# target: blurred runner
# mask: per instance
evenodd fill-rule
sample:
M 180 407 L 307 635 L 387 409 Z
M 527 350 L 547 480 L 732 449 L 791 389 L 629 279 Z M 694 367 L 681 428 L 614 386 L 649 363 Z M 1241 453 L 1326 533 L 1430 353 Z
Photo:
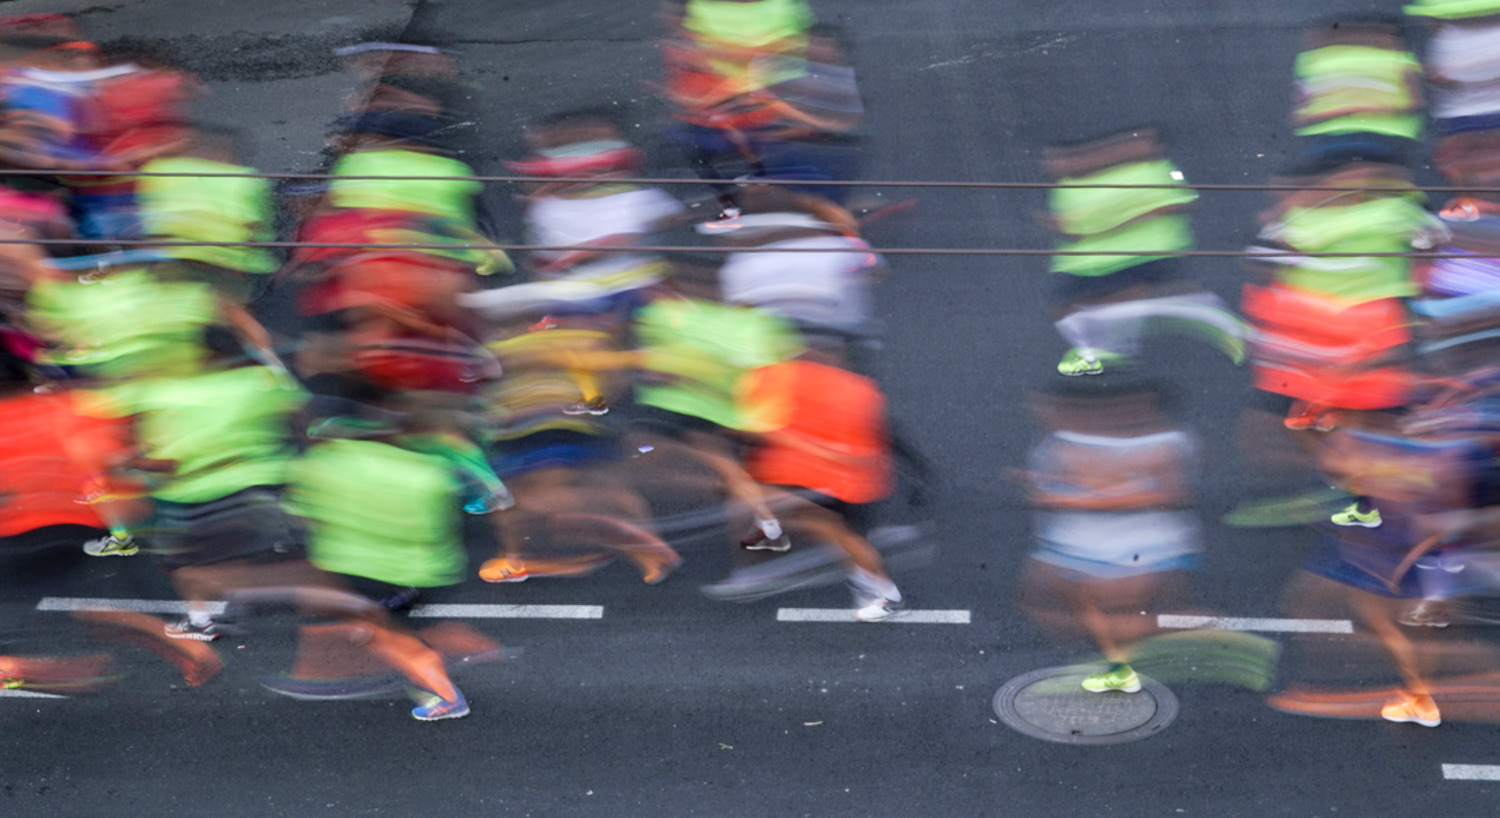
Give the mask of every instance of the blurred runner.
M 746 457 L 746 472 L 759 483 L 779 490 L 768 497 L 789 529 L 807 532 L 814 541 L 832 543 L 845 552 L 858 622 L 876 622 L 905 614 L 907 605 L 875 548 L 864 538 L 872 523 L 873 504 L 892 495 L 895 481 L 883 397 L 875 381 L 842 369 L 840 346 L 833 342 L 808 347 L 797 359 L 767 365 L 748 372 L 737 389 L 744 418 L 743 430 L 750 433 L 751 447 Z
M 1237 363 L 1243 360 L 1246 329 L 1215 296 L 1184 279 L 1172 254 L 1193 247 L 1193 236 L 1185 211 L 1198 197 L 1183 181 L 1183 175 L 1165 155 L 1165 147 L 1153 129 L 1137 129 L 1074 145 L 1050 147 L 1044 151 L 1043 166 L 1058 185 L 1049 192 L 1050 213 L 1040 216 L 1046 226 L 1057 234 L 1057 254 L 1051 258 L 1053 318 L 1060 334 L 1073 345 L 1056 368 L 1064 376 L 1099 375 L 1111 364 L 1126 365 L 1136 353 L 1148 328 L 1192 329 L 1225 351 Z M 1110 184 L 1155 186 L 1136 188 L 1084 187 Z M 1069 255 L 1118 251 L 1105 255 Z
M 1160 609 L 1181 596 L 1184 572 L 1196 567 L 1201 535 L 1190 492 L 1197 447 L 1191 435 L 1168 417 L 1162 389 L 1153 383 L 1106 383 L 1059 386 L 1033 398 L 1034 415 L 1050 432 L 1032 454 L 1029 471 L 1024 473 L 1038 537 L 1022 582 L 1023 605 L 1042 625 L 1081 627 L 1099 647 L 1110 667 L 1085 678 L 1082 687 L 1089 692 L 1138 692 L 1142 686 L 1131 664 L 1133 646 L 1156 631 L 1156 619 L 1139 614 Z

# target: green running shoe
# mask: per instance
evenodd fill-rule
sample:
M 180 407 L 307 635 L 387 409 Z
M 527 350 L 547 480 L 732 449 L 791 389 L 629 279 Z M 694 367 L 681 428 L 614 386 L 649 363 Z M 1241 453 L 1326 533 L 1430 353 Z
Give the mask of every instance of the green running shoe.
M 1069 350 L 1057 367 L 1059 373 L 1065 376 L 1099 375 L 1103 372 L 1104 362 L 1118 359 L 1120 356 L 1095 350 L 1085 350 L 1078 348 Z
M 1090 675 L 1083 680 L 1082 687 L 1085 691 L 1096 693 L 1115 691 L 1134 693 L 1141 690 L 1141 685 L 1139 677 L 1128 664 L 1115 664 L 1107 671 Z
M 1368 528 L 1379 527 L 1382 523 L 1381 514 L 1376 507 L 1367 512 L 1360 512 L 1358 502 L 1350 505 L 1343 510 L 1332 515 L 1331 522 L 1341 526 L 1356 526 Z

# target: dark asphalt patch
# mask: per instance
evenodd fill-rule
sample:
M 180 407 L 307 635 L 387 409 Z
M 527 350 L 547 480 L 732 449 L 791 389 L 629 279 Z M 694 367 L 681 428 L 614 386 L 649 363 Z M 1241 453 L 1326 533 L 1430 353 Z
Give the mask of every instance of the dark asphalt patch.
M 190 35 L 162 38 L 128 36 L 102 41 L 98 44 L 109 53 L 120 53 L 139 60 L 159 62 L 190 71 L 208 81 L 260 82 L 303 78 L 342 72 L 343 66 L 332 49 L 361 42 L 398 40 L 406 27 L 399 25 L 389 25 L 345 33 L 281 35 L 251 35 L 236 33 L 209 36 Z

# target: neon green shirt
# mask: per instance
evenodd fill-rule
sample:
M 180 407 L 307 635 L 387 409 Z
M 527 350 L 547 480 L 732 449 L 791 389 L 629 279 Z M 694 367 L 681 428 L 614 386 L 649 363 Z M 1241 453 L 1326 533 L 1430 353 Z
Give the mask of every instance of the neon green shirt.
M 1160 209 L 1188 205 L 1197 199 L 1197 193 L 1173 175 L 1177 166 L 1165 159 L 1117 165 L 1086 176 L 1066 178 L 1049 195 L 1049 205 L 1060 230 L 1076 238 L 1060 240 L 1058 250 L 1102 252 L 1121 251 L 1121 255 L 1093 256 L 1053 256 L 1050 271 L 1085 276 L 1104 275 L 1192 247 L 1194 238 L 1186 215 L 1180 213 L 1150 214 Z M 1087 184 L 1171 185 L 1165 188 L 1114 189 L 1076 187 Z M 1143 255 L 1141 251 L 1164 251 L 1160 254 Z
M 28 317 L 45 335 L 57 340 L 63 349 L 50 357 L 57 364 L 82 366 L 92 374 L 105 377 L 181 374 L 196 370 L 207 355 L 202 343 L 203 329 L 219 320 L 218 298 L 208 285 L 195 282 L 161 282 L 139 270 L 118 273 L 94 282 L 44 280 L 36 283 L 27 294 Z
M 1298 115 L 1318 120 L 1294 130 L 1300 136 L 1367 132 L 1414 139 L 1420 137 L 1422 124 L 1421 115 L 1408 112 L 1415 102 L 1410 83 L 1421 76 L 1421 65 L 1410 53 L 1366 46 L 1332 45 L 1298 54 L 1295 71 L 1303 100 L 1297 111 Z M 1341 110 L 1352 111 L 1345 115 L 1334 115 Z
M 638 403 L 703 419 L 728 428 L 743 428 L 740 410 L 735 401 L 735 389 L 742 375 L 750 369 L 789 359 L 802 351 L 793 328 L 780 319 L 755 309 L 688 299 L 659 299 L 646 306 L 637 315 L 635 326 L 637 340 L 647 357 L 647 369 L 671 377 L 669 383 L 640 385 L 635 393 Z
M 287 510 L 305 519 L 309 529 L 309 559 L 322 570 L 407 586 L 433 587 L 460 583 L 466 564 L 456 508 L 460 485 L 448 460 L 374 441 L 334 440 L 319 443 L 288 467 Z
M 1278 233 L 1280 239 L 1292 248 L 1306 252 L 1409 253 L 1411 237 L 1432 217 L 1418 205 L 1406 197 L 1384 197 L 1350 205 L 1298 209 L 1287 212 Z M 1412 296 L 1418 291 L 1411 279 L 1410 259 L 1401 256 L 1389 257 L 1348 257 L 1309 259 L 1308 266 L 1278 267 L 1278 278 L 1287 285 L 1351 302 L 1360 303 L 1383 298 Z
M 342 208 L 363 208 L 413 211 L 451 219 L 470 230 L 474 228 L 474 199 L 483 189 L 479 182 L 455 180 L 355 180 L 335 179 L 330 183 L 329 198 L 334 206 Z M 406 150 L 375 150 L 349 153 L 338 160 L 333 169 L 334 176 L 378 175 L 383 176 L 473 176 L 473 170 L 463 162 L 441 156 Z
M 146 458 L 176 461 L 177 467 L 169 479 L 151 493 L 158 499 L 181 503 L 201 503 L 215 500 L 250 487 L 282 485 L 290 455 L 288 417 L 307 400 L 307 394 L 289 377 L 264 367 L 254 366 L 205 373 L 181 378 L 153 378 L 129 380 L 96 393 L 100 411 L 119 416 L 137 416 L 136 435 Z
M 1460 19 L 1500 14 L 1500 0 L 1418 0 L 1418 2 L 1404 7 L 1405 14 L 1442 19 Z
M 815 21 L 814 15 L 803 0 L 757 0 L 753 2 L 726 2 L 722 0 L 691 0 L 686 7 L 683 23 L 685 28 L 702 37 L 752 48 L 760 47 L 803 34 Z
M 266 179 L 242 177 L 146 177 L 138 178 L 136 194 L 144 235 L 172 240 L 196 240 L 230 242 L 271 240 L 273 217 L 271 188 Z M 266 248 L 178 246 L 163 249 L 174 258 L 194 260 L 247 273 L 269 273 L 277 269 L 278 263 Z M 198 158 L 180 157 L 152 160 L 141 169 L 147 172 L 219 173 L 251 173 L 255 169 Z

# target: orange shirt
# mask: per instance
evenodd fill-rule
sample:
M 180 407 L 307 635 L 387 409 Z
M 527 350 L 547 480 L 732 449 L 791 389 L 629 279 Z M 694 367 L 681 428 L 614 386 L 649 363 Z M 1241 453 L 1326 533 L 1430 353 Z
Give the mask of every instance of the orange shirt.
M 125 421 L 85 417 L 78 413 L 71 392 L 51 394 L 23 394 L 0 401 L 0 537 L 8 537 L 46 526 L 71 524 L 102 528 L 108 527 L 95 508 L 86 501 L 85 494 L 104 490 L 119 493 L 125 488 L 103 479 L 104 467 L 127 450 L 129 427 Z
M 850 503 L 874 502 L 891 494 L 895 481 L 886 424 L 885 400 L 874 381 L 839 368 L 794 359 L 750 371 L 739 384 L 737 398 L 749 430 L 764 435 L 747 462 L 747 472 L 760 483 L 792 486 L 809 489 Z

